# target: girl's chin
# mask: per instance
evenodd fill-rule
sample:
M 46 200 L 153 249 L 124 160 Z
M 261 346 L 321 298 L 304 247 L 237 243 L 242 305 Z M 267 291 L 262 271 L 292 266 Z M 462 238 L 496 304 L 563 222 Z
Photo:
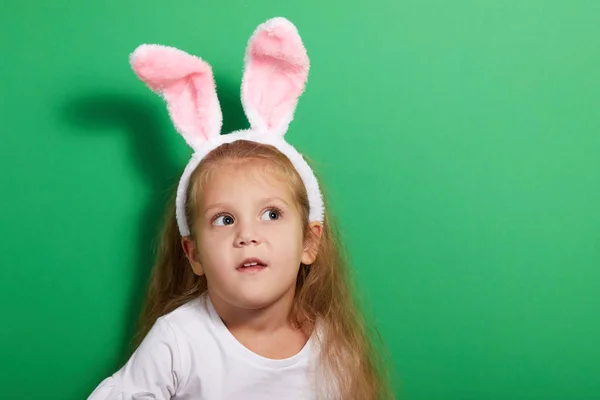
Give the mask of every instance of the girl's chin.
M 242 291 L 237 292 L 231 303 L 240 308 L 250 310 L 257 310 L 269 307 L 280 301 L 285 301 L 286 293 L 268 292 L 264 290 L 259 290 L 256 287 L 256 290 Z

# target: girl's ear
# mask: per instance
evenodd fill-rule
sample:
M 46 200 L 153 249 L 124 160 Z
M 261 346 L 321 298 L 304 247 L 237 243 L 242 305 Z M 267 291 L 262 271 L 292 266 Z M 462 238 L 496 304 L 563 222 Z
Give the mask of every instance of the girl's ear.
M 284 18 L 279 17 L 271 19 L 258 26 L 248 42 L 245 57 L 245 66 L 241 90 L 243 107 L 253 130 L 280 135 L 284 135 L 293 117 L 298 99 L 305 89 L 309 68 L 309 60 L 304 46 L 296 28 L 291 22 Z
M 204 270 L 200 261 L 198 255 L 197 247 L 195 242 L 192 238 L 188 236 L 183 236 L 181 244 L 186 256 L 192 268 L 194 273 L 199 276 L 204 275 Z
M 317 256 L 320 243 L 323 231 L 323 225 L 319 222 L 312 222 L 309 226 L 309 232 L 307 232 L 307 236 L 304 243 L 305 244 L 301 259 L 301 262 L 306 265 L 311 265 L 315 260 Z
M 181 50 L 171 47 L 159 45 L 149 45 L 145 44 L 138 47 L 130 56 L 130 63 L 137 76 L 153 91 L 161 95 L 166 102 L 171 119 L 176 129 L 184 138 L 189 145 L 194 149 L 211 138 L 219 135 L 222 124 L 222 114 L 219 103 L 211 67 L 204 61 Z

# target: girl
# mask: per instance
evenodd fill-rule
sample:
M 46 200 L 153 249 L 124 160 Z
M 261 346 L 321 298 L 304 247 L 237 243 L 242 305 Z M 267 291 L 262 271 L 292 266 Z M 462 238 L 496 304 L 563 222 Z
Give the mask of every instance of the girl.
M 252 128 L 220 136 L 222 118 L 210 66 L 202 60 L 174 48 L 142 44 L 131 56 L 132 66 L 138 77 L 165 99 L 173 124 L 195 151 L 182 176 L 166 218 L 142 318 L 141 342 L 127 363 L 113 375 L 103 380 L 90 396 L 90 400 L 185 399 L 211 400 L 224 399 L 348 399 L 373 400 L 392 397 L 381 360 L 370 340 L 364 320 L 357 309 L 351 293 L 346 259 L 332 227 L 315 174 L 300 154 L 283 139 L 307 79 L 309 60 L 295 26 L 281 17 L 260 24 L 248 43 L 242 89 L 242 103 Z

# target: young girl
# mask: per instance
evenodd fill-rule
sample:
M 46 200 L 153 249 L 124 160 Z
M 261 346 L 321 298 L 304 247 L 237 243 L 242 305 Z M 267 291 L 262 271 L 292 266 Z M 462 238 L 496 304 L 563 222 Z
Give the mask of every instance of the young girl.
M 283 139 L 307 79 L 309 60 L 295 26 L 281 17 L 260 24 L 248 43 L 242 89 L 242 102 L 252 128 L 220 136 L 222 118 L 210 66 L 202 60 L 173 48 L 155 45 L 142 45 L 131 55 L 132 66 L 138 77 L 165 99 L 174 126 L 195 151 L 182 176 L 166 218 L 142 320 L 141 343 L 123 368 L 100 383 L 90 396 L 90 400 L 163 399 L 231 400 L 294 399 L 348 399 L 373 400 L 392 397 L 383 364 L 351 293 L 346 257 L 332 227 L 317 179 L 305 159 Z

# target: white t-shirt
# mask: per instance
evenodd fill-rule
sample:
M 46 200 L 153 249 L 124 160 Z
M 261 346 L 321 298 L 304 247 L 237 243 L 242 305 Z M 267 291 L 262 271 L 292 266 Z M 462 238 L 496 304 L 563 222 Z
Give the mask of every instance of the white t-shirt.
M 208 295 L 204 294 L 198 298 L 183 305 L 172 312 L 158 319 L 141 344 L 125 365 L 117 372 L 100 383 L 87 400 L 164 400 L 168 399 L 187 400 L 270 400 L 316 400 L 316 392 L 312 386 L 313 358 L 317 352 L 314 334 L 302 350 L 290 358 L 279 360 L 270 359 L 260 356 L 243 346 L 228 330 L 214 308 Z

